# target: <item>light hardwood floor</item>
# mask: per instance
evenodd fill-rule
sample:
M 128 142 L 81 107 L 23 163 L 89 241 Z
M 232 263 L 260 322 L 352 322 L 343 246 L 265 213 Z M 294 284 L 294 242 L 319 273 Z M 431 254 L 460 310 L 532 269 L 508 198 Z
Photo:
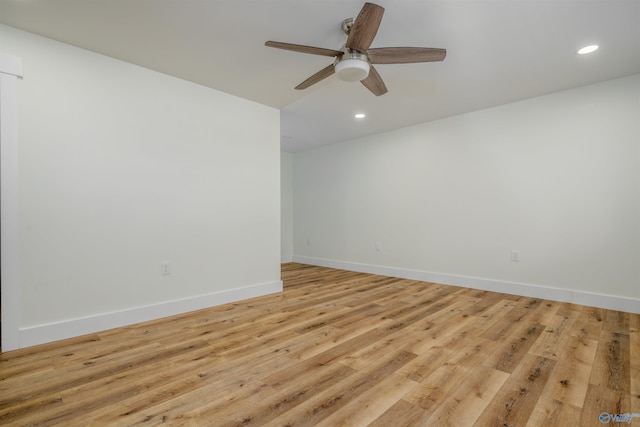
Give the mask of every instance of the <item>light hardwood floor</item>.
M 2 354 L 0 361 L 0 426 L 48 425 L 87 426 L 117 425 L 226 426 L 502 426 L 600 426 L 599 413 L 640 413 L 640 315 L 483 291 L 290 263 L 282 265 L 284 292 L 119 329 Z M 631 425 L 640 425 L 639 417 Z

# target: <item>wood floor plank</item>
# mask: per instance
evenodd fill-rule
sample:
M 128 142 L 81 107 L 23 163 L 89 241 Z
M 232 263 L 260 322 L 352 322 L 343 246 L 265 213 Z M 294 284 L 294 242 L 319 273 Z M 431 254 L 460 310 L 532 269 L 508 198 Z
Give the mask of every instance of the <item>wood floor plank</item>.
M 453 352 L 445 347 L 438 346 L 434 346 L 420 354 L 413 360 L 398 370 L 398 374 L 402 375 L 415 382 L 420 383 L 451 358 Z
M 292 365 L 284 371 L 276 372 L 264 378 L 265 382 L 274 386 L 293 380 L 297 380 L 302 377 L 310 370 L 329 364 L 354 351 L 369 342 L 378 340 L 387 334 L 379 329 L 372 329 L 349 340 L 341 343 L 317 355 L 298 363 Z
M 598 344 L 593 367 L 590 378 L 590 383 L 611 389 L 617 391 L 630 392 L 630 356 L 631 352 L 629 335 L 610 331 L 603 328 Z
M 489 355 L 488 359 L 494 368 L 506 372 L 514 372 L 516 368 L 520 366 L 521 361 L 525 358 L 529 350 L 544 332 L 545 327 L 537 323 L 531 323 L 527 320 L 519 323 L 509 336 L 500 342 L 496 344 L 496 351 Z
M 235 412 L 230 413 L 227 411 L 227 422 L 232 423 L 240 418 L 242 424 L 246 426 L 255 425 L 262 425 L 302 404 L 332 385 L 356 373 L 356 371 L 338 363 L 334 363 L 314 370 L 308 375 L 309 380 L 303 383 L 295 381 L 277 384 L 277 388 L 269 387 L 269 391 L 257 404 L 250 406 L 245 405 L 239 402 L 239 407 L 234 408 L 228 404 L 224 410 L 230 408 Z M 216 417 L 223 416 L 221 411 L 216 411 Z M 220 425 L 223 425 L 223 419 L 219 418 Z
M 402 350 L 393 352 L 382 359 L 374 362 L 366 369 L 361 370 L 330 387 L 328 389 L 269 423 L 265 426 L 288 425 L 315 426 L 335 412 L 346 405 L 371 388 L 393 374 L 397 370 L 415 357 L 416 355 Z
M 472 362 L 474 356 L 482 352 L 483 347 L 482 344 L 490 341 L 477 338 L 479 332 L 474 325 L 472 318 L 466 318 L 460 322 L 455 322 L 455 327 L 452 322 L 441 322 L 437 318 L 437 323 L 433 325 L 429 324 L 427 329 L 423 330 L 410 328 L 411 337 L 421 333 L 424 335 L 419 339 L 415 339 L 407 343 L 404 348 L 417 354 L 421 355 L 433 348 L 443 348 L 447 350 L 449 357 L 445 364 L 465 366 L 466 361 Z
M 316 425 L 319 427 L 346 427 L 367 426 L 378 418 L 389 408 L 409 392 L 417 386 L 416 382 L 408 381 L 405 377 L 393 373 L 379 382 L 356 396 L 351 402 L 329 415 Z
M 99 342 L 99 337 L 95 335 L 86 336 L 65 340 L 66 345 L 61 347 L 59 342 L 46 344 L 8 352 L 0 353 L 0 382 L 15 377 L 19 377 L 23 375 L 28 375 L 40 371 L 50 371 L 54 365 L 73 357 L 79 347 L 85 350 L 91 348 L 94 343 Z
M 542 396 L 540 402 L 537 406 L 525 426 L 530 427 L 546 426 L 553 427 L 562 427 L 578 425 L 576 421 L 580 419 L 581 413 L 581 409 L 572 405 L 564 403 L 559 400 L 546 398 L 546 396 Z M 592 419 L 591 422 L 583 425 L 587 426 L 591 425 L 596 426 L 597 419 Z
M 282 264 L 283 292 L 16 351 L 0 354 L 0 426 L 30 426 L 284 426 L 324 425 L 329 426 L 538 426 L 599 425 L 599 413 L 640 413 L 640 315 L 547 300 L 293 263 Z M 640 427 L 640 418 L 630 423 Z
M 470 373 L 468 369 L 460 367 L 456 365 L 445 365 L 439 367 L 413 390 L 403 398 L 410 403 L 421 408 L 426 411 L 431 415 L 437 408 L 459 385 Z
M 492 355 L 496 353 L 500 348 L 493 341 L 477 338 L 478 333 L 473 323 L 467 327 L 459 329 L 457 334 L 451 336 L 449 340 L 445 341 L 442 345 L 452 353 L 446 363 L 454 365 L 459 365 L 468 368 L 475 368 L 479 366 L 490 365 L 486 362 L 491 360 Z M 491 366 L 492 370 L 496 366 Z
M 543 396 L 554 396 L 553 399 L 579 408 L 583 407 L 597 346 L 597 341 L 590 341 L 586 342 L 575 337 L 569 337 L 563 350 L 559 352 L 560 356 L 554 369 L 551 374 L 543 392 Z
M 516 305 L 500 322 L 496 322 L 493 327 L 485 331 L 480 337 L 494 341 L 501 341 L 511 334 L 512 329 L 516 328 L 524 318 L 530 318 L 530 314 L 531 306 L 535 307 L 540 304 L 540 300 L 527 300 Z
M 395 348 L 402 348 L 415 354 L 420 354 L 428 348 L 438 344 L 457 331 L 449 325 L 453 319 L 462 309 L 454 306 L 459 303 L 462 308 L 471 302 L 464 300 L 452 304 L 447 313 L 441 313 L 439 320 L 439 328 L 435 327 L 435 323 L 430 320 L 433 316 L 438 316 L 440 311 L 433 313 L 430 307 L 418 312 L 405 313 L 409 320 L 402 317 L 397 317 L 397 321 L 388 325 L 384 328 L 388 333 L 384 338 L 360 349 L 343 358 L 342 362 L 357 369 L 373 360 L 380 357 Z M 460 323 L 457 327 L 462 327 L 465 323 Z M 466 319 L 468 323 L 472 319 Z
M 388 409 L 379 417 L 368 425 L 371 427 L 387 427 L 391 426 L 398 427 L 404 427 L 425 426 L 429 413 L 421 408 L 408 402 L 405 400 L 401 399 Z
M 2 425 L 22 426 L 33 425 L 46 425 L 42 420 L 46 417 L 46 413 L 60 414 L 62 412 L 63 401 L 59 394 L 54 394 L 47 396 L 35 397 L 26 401 L 18 402 L 10 407 L 0 411 L 0 421 Z
M 551 359 L 556 360 L 560 357 L 561 352 L 564 347 L 565 343 L 568 338 L 569 332 L 573 330 L 574 321 L 568 317 L 556 315 L 549 319 L 545 329 L 529 350 L 530 353 Z
M 526 425 L 537 403 L 554 367 L 556 362 L 552 360 L 533 355 L 527 355 L 510 376 L 473 426 L 499 425 L 503 426 L 515 426 Z
M 142 367 L 151 359 L 159 360 L 157 355 L 165 349 L 158 345 L 150 346 L 145 345 L 134 352 L 113 357 L 114 359 L 95 364 L 88 360 L 83 360 L 79 363 L 66 369 L 54 370 L 51 376 L 39 374 L 35 378 L 31 377 L 25 378 L 14 378 L 10 381 L 3 381 L 0 390 L 0 406 L 0 410 L 13 405 L 28 401 L 34 398 L 56 395 L 62 391 L 103 378 L 107 378 L 128 371 L 132 371 L 134 367 Z
M 191 365 L 187 365 L 190 372 L 186 372 L 178 377 L 180 379 L 174 380 L 168 376 L 164 376 L 154 381 L 138 381 L 134 384 L 137 386 L 138 393 L 127 397 L 121 400 L 119 404 L 111 406 L 94 407 L 86 413 L 87 418 L 91 419 L 99 425 L 105 425 L 115 421 L 124 420 L 131 422 L 133 416 L 142 412 L 149 408 L 157 406 L 167 402 L 171 402 L 176 396 L 184 395 L 194 390 L 198 386 L 200 379 L 197 373 L 197 366 Z
M 610 414 L 622 414 L 631 412 L 630 403 L 630 396 L 619 390 L 613 390 L 605 386 L 593 384 L 589 384 L 584 405 L 580 414 L 580 418 L 579 425 L 597 425 L 595 421 L 599 420 L 599 416 L 602 412 L 606 412 Z
M 469 376 L 455 388 L 451 394 L 439 403 L 427 420 L 429 425 L 442 426 L 472 426 L 496 395 L 499 390 L 508 379 L 509 374 L 480 364 L 480 368 L 469 370 Z
M 169 423 L 175 425 L 185 422 L 197 425 L 197 420 L 191 416 L 187 417 L 186 414 L 191 414 L 195 411 L 204 410 L 211 405 L 216 405 L 230 396 L 235 396 L 246 388 L 250 389 L 260 383 L 260 379 L 266 372 L 282 370 L 291 365 L 292 361 L 284 356 L 270 351 L 265 351 L 258 355 L 241 358 L 232 358 L 209 364 L 197 371 L 198 382 L 189 384 L 183 392 L 169 399 L 158 399 L 157 404 L 147 404 L 144 400 L 138 401 L 138 406 L 135 411 L 130 410 L 120 413 L 121 419 L 133 425 L 139 424 L 146 425 L 150 422 L 157 423 Z M 124 401 L 124 405 L 128 405 L 130 401 Z

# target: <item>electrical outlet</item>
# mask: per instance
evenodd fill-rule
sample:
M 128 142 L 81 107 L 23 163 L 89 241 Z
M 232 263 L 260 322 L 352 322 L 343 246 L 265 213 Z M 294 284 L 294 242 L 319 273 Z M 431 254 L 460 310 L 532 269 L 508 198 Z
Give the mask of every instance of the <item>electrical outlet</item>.
M 171 273 L 171 267 L 169 262 L 167 261 L 165 261 L 161 263 L 160 267 L 160 271 L 161 275 L 166 276 L 170 275 Z
M 519 257 L 519 252 L 516 250 L 511 250 L 511 261 L 514 262 L 519 262 L 520 258 Z
M 376 242 L 375 245 L 375 249 L 377 252 L 381 252 L 382 248 L 381 244 L 380 242 Z

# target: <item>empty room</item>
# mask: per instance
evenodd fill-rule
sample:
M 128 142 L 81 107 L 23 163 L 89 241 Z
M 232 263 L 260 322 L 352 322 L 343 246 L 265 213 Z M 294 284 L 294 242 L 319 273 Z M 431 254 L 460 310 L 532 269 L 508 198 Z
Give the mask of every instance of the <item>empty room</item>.
M 563 426 L 640 425 L 640 1 L 380 0 L 180 0 L 0 0 L 1 286 L 0 425 L 13 426 L 509 426 Z

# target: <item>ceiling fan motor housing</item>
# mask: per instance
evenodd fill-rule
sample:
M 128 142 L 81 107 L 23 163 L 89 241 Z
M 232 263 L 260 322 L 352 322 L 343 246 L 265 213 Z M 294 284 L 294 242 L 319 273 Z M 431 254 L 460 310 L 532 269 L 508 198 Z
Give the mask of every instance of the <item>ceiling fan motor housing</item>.
M 337 75 L 341 80 L 349 82 L 361 81 L 368 76 L 370 69 L 370 63 L 366 54 L 348 49 L 346 49 L 345 53 L 339 61 L 335 65 L 335 71 Z

